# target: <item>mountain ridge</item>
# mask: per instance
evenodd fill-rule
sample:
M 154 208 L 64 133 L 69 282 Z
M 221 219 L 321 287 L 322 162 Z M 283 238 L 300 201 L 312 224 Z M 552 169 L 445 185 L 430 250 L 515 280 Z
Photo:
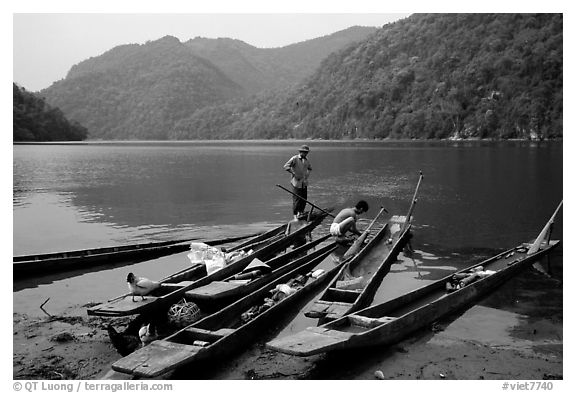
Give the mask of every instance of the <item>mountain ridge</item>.
M 338 50 L 328 50 L 327 40 L 338 41 L 340 33 L 280 48 L 259 49 L 238 40 L 197 38 L 183 42 L 170 36 L 136 47 L 130 45 L 112 49 L 108 55 L 79 64 L 66 80 L 58 82 L 43 92 L 52 105 L 60 107 L 68 117 L 87 126 L 92 138 L 121 139 L 356 139 L 443 139 L 447 138 L 540 139 L 563 137 L 563 14 L 414 14 L 409 17 L 383 26 L 360 39 L 348 34 L 348 42 L 335 44 Z M 302 58 L 311 65 L 310 52 L 318 53 L 318 43 L 326 47 L 311 70 L 303 72 Z
M 194 39 L 184 42 L 175 37 L 167 36 L 141 44 L 128 44 L 115 47 L 98 56 L 87 59 L 73 66 L 64 79 L 39 92 L 51 104 L 60 108 L 70 118 L 84 125 L 89 129 L 90 137 L 97 139 L 166 139 L 171 128 L 179 121 L 200 109 L 256 94 L 268 90 L 272 91 L 285 88 L 298 82 L 313 71 L 327 51 L 335 50 L 374 32 L 376 28 L 353 28 L 330 35 L 287 46 L 289 53 L 285 56 L 286 49 L 259 49 L 239 40 L 227 39 Z M 314 49 L 321 46 L 326 49 Z
M 414 14 L 407 18 L 387 25 L 362 41 L 326 57 L 315 73 L 293 89 L 257 99 L 252 102 L 229 103 L 216 107 L 206 107 L 178 123 L 168 137 L 174 139 L 203 138 L 209 139 L 244 138 L 291 138 L 352 139 L 357 138 L 380 139 L 510 138 L 541 139 L 562 137 L 563 49 L 562 14 Z

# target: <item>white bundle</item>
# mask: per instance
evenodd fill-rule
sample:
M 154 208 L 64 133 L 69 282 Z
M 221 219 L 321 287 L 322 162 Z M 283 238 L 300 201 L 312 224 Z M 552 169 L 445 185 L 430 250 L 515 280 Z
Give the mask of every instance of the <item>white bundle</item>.
M 204 264 L 206 267 L 208 275 L 226 266 L 226 254 L 220 250 L 214 247 L 212 247 L 204 243 L 193 242 L 190 246 L 191 252 L 186 255 L 193 264 Z
M 290 295 L 296 292 L 296 289 L 293 288 L 286 284 L 278 284 L 275 289 L 275 290 L 283 293 L 289 296 Z

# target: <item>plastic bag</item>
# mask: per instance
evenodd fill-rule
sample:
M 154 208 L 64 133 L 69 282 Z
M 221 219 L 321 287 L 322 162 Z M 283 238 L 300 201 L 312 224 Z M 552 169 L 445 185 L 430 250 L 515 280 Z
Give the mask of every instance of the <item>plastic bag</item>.
M 286 284 L 278 284 L 275 289 L 289 296 L 290 295 L 296 292 L 296 289 L 293 288 Z
M 192 242 L 190 246 L 191 252 L 186 255 L 188 257 L 192 264 L 203 264 L 206 266 L 207 274 L 210 274 L 221 269 L 226 266 L 226 254 L 219 249 L 209 246 L 204 243 L 196 243 Z
M 206 266 L 207 274 L 209 275 L 225 267 L 226 266 L 226 262 L 224 257 L 222 256 L 215 256 L 215 257 L 211 259 L 207 259 L 204 261 Z

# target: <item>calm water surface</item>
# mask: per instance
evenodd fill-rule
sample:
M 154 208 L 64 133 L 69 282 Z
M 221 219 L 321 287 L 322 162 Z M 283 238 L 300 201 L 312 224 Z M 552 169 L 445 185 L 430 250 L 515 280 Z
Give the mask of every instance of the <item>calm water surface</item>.
M 137 242 L 199 236 L 217 237 L 245 231 L 245 227 L 269 227 L 288 219 L 291 214 L 291 196 L 276 187 L 277 183 L 288 185 L 289 176 L 281 167 L 298 147 L 298 143 L 166 143 L 63 145 L 14 145 L 13 189 L 14 255 L 97 247 Z M 379 205 L 383 205 L 393 214 L 403 214 L 407 209 L 420 169 L 424 174 L 416 216 L 419 241 L 447 247 L 505 247 L 532 236 L 551 213 L 562 198 L 562 143 L 477 143 L 459 144 L 415 142 L 411 143 L 312 143 L 312 152 L 309 157 L 313 166 L 309 197 L 320 206 L 344 207 L 364 197 L 373 207 L 366 217 L 376 214 Z M 561 222 L 555 233 L 562 234 Z
M 13 149 L 13 255 L 98 247 L 179 238 L 216 239 L 270 228 L 291 218 L 291 196 L 274 185 L 288 185 L 289 175 L 281 168 L 302 142 L 226 142 L 122 143 L 44 145 L 15 145 Z M 511 142 L 500 143 L 480 142 L 459 143 L 445 142 L 328 142 L 312 141 L 309 158 L 313 167 L 308 199 L 321 206 L 339 208 L 352 205 L 359 199 L 366 199 L 372 207 L 361 224 L 375 216 L 381 204 L 392 214 L 406 214 L 421 169 L 424 175 L 415 212 L 413 247 L 417 252 L 410 258 L 401 255 L 376 297 L 381 300 L 399 295 L 499 251 L 535 237 L 563 197 L 562 171 L 563 153 L 561 142 L 547 143 Z M 14 312 L 42 315 L 38 308 L 39 300 L 52 298 L 46 307 L 54 313 L 64 312 L 73 305 L 102 301 L 125 292 L 125 276 L 130 270 L 157 279 L 188 265 L 184 253 L 144 263 L 70 277 L 63 274 L 29 283 L 14 283 Z M 555 318 L 562 313 L 562 254 L 562 248 L 552 257 L 553 279 L 541 278 L 530 270 L 484 301 L 485 305 L 536 317 Z M 278 334 L 285 335 L 314 323 L 295 310 L 292 321 L 281 328 Z M 554 238 L 563 239 L 562 210 L 554 229 Z

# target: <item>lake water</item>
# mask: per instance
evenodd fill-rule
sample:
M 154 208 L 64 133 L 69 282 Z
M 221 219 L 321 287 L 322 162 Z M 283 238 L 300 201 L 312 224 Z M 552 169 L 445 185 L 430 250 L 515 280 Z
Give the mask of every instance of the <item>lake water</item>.
M 218 143 L 183 142 L 179 143 L 132 143 L 45 145 L 14 145 L 13 190 L 14 255 L 98 247 L 147 241 L 192 237 L 215 238 L 246 232 L 246 227 L 259 229 L 273 226 L 291 217 L 291 196 L 274 185 L 279 183 L 288 187 L 289 176 L 281 167 L 299 146 L 299 142 L 224 142 Z M 339 208 L 353 204 L 360 198 L 367 200 L 372 208 L 365 217 L 373 217 L 381 204 L 392 214 L 405 214 L 421 169 L 424 177 L 415 214 L 418 230 L 417 241 L 448 248 L 471 247 L 505 248 L 536 234 L 562 198 L 562 143 L 490 142 L 453 143 L 443 142 L 380 143 L 344 142 L 339 143 L 315 142 L 309 157 L 313 167 L 308 198 L 319 206 Z M 561 219 L 554 232 L 562 235 Z
M 13 153 L 13 254 L 17 255 L 184 238 L 216 239 L 269 229 L 291 218 L 291 196 L 275 184 L 289 186 L 289 176 L 281 167 L 303 142 L 297 141 L 228 142 L 101 143 L 34 145 L 14 145 Z M 424 176 L 415 210 L 413 247 L 416 251 L 414 259 L 402 257 L 392 269 L 377 296 L 378 301 L 420 286 L 504 249 L 535 238 L 563 197 L 563 142 L 335 142 L 309 141 L 312 170 L 308 198 L 318 206 L 339 209 L 364 198 L 372 206 L 359 225 L 362 229 L 383 205 L 393 215 L 406 215 L 421 170 Z M 126 292 L 125 277 L 130 270 L 157 280 L 190 264 L 183 253 L 138 264 L 72 276 L 66 274 L 14 284 L 13 312 L 42 316 L 38 305 L 50 298 L 45 308 L 54 314 L 67 312 L 83 304 L 103 301 Z M 562 320 L 562 250 L 562 246 L 551 257 L 552 279 L 541 277 L 532 271 L 523 274 L 483 301 L 483 305 L 534 317 Z M 293 320 L 276 333 L 286 335 L 316 322 L 305 318 L 295 310 Z M 555 224 L 553 238 L 563 239 L 562 210 Z

